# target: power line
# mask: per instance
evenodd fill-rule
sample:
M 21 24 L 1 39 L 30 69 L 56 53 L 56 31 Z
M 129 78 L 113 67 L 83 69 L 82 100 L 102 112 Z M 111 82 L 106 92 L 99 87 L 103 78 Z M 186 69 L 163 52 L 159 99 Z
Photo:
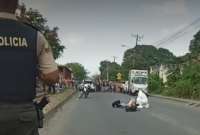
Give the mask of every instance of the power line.
M 156 41 L 156 46 L 157 46 L 167 43 L 169 41 L 173 41 L 180 37 L 181 37 L 189 32 L 186 31 L 191 28 L 192 28 L 192 26 L 197 24 L 200 20 L 200 18 L 196 20 L 182 29 L 168 37 L 165 38 L 157 42 Z
M 164 38 L 164 39 L 157 42 L 156 46 L 160 46 L 160 45 L 172 42 L 183 36 L 189 32 L 187 30 L 192 28 L 192 27 L 200 22 L 200 18 L 196 19 L 198 20 L 193 21 L 193 22 L 182 29 L 168 37 Z
M 171 35 L 160 40 L 154 43 L 156 47 L 157 47 L 164 44 L 170 43 L 174 41 L 188 33 L 188 30 L 192 28 L 200 22 L 200 18 L 197 19 L 191 23 L 180 30 Z
M 190 32 L 186 31 L 182 33 L 181 34 L 174 37 L 170 39 L 164 43 L 159 43 L 161 44 L 156 45 L 156 47 L 159 47 L 164 44 L 168 44 L 173 42 L 178 39 L 182 37 L 188 33 Z
M 186 32 L 186 30 L 192 27 L 192 26 L 197 24 L 200 20 L 200 18 L 199 18 L 193 22 L 182 29 L 168 37 L 165 38 L 156 42 L 155 44 L 163 44 L 161 43 L 165 42 L 170 39 L 175 37 L 176 36 L 180 35 Z

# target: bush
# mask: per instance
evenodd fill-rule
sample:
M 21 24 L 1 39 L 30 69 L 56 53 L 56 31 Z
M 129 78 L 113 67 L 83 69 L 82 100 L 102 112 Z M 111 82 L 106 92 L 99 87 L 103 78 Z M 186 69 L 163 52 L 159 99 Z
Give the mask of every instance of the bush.
M 175 96 L 182 98 L 191 98 L 192 92 L 192 88 L 191 81 L 189 80 L 180 80 L 175 83 L 176 86 L 175 87 L 175 93 L 174 91 Z
M 182 74 L 180 73 L 180 69 L 177 68 L 177 69 L 173 71 L 173 73 L 168 76 L 168 82 L 166 83 L 166 87 L 163 87 L 163 85 L 162 81 L 159 77 L 158 75 L 150 75 L 149 78 L 149 91 L 152 93 L 157 94 L 161 94 L 167 96 L 171 96 L 180 98 L 195 99 L 200 99 L 200 64 L 194 63 L 190 63 L 189 65 L 185 66 L 182 72 Z
M 186 66 L 181 74 L 177 72 L 175 72 L 169 76 L 168 83 L 168 88 L 163 91 L 162 94 L 164 95 L 177 97 L 181 98 L 196 99 L 200 99 L 200 64 L 191 63 L 190 65 Z
M 166 85 L 170 87 L 175 87 L 175 82 L 179 80 L 180 80 L 181 77 L 180 70 L 181 69 L 177 68 L 173 71 L 172 72 L 167 78 L 168 81 L 167 81 Z
M 193 87 L 192 97 L 190 98 L 195 99 L 200 99 L 200 84 L 196 84 L 198 85 L 195 85 L 194 89 Z
M 149 91 L 151 93 L 160 94 L 163 86 L 162 81 L 159 77 L 158 75 L 150 75 L 149 78 L 149 82 L 148 80 L 149 85 L 148 83 Z

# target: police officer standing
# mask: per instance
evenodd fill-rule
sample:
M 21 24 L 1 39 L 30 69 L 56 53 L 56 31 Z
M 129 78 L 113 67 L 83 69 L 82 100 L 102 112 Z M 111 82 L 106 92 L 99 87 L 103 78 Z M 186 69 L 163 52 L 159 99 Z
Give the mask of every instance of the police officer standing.
M 18 0 L 0 0 L 0 63 L 1 61 L 0 70 L 0 135 L 38 135 L 38 126 L 37 113 L 33 101 L 36 97 L 36 77 L 38 76 L 47 83 L 53 83 L 57 82 L 58 78 L 58 73 L 57 66 L 54 61 L 52 53 L 47 42 L 41 33 L 35 29 L 27 25 L 22 23 L 16 19 L 15 15 L 15 11 L 18 4 Z

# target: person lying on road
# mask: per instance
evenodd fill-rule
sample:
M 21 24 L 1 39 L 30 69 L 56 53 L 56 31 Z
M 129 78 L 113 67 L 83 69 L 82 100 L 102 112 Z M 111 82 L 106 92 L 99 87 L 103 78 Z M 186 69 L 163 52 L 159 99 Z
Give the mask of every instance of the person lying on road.
M 131 98 L 127 104 L 125 103 L 123 103 L 119 100 L 113 102 L 112 105 L 113 108 L 126 108 L 124 109 L 128 112 L 129 111 L 137 111 L 137 105 L 135 101 L 136 100 L 132 98 L 132 100 Z

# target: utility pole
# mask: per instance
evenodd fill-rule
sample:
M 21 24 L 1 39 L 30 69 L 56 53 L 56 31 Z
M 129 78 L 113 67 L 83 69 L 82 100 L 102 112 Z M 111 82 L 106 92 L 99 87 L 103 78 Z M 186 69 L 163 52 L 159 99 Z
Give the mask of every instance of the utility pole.
M 106 71 L 106 76 L 108 82 L 109 80 L 109 71 L 108 62 L 107 64 Z
M 113 56 L 114 62 L 115 63 L 117 58 L 119 57 Z
M 134 35 L 135 34 L 131 34 L 132 37 L 136 38 L 136 45 L 135 43 L 136 46 L 140 44 L 137 43 L 140 42 L 143 38 L 144 37 L 138 34 Z

